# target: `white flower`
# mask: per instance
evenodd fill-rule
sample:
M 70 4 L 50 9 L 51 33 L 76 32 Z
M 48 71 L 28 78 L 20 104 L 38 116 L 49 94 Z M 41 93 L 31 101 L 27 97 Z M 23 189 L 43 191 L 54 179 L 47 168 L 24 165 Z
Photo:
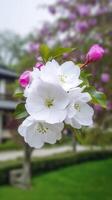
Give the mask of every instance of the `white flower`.
M 87 102 L 89 102 L 91 99 L 90 95 L 88 94 L 90 93 L 84 92 L 86 93 L 81 93 L 81 89 L 79 88 L 77 88 L 77 89 L 69 93 L 71 101 L 71 102 L 68 108 L 68 115 L 65 121 L 68 124 L 72 124 L 70 125 L 74 127 L 75 128 L 80 129 L 82 125 L 83 126 L 90 126 L 94 123 L 93 122 L 92 118 L 94 113 L 93 108 L 88 105 Z
M 41 120 L 52 124 L 61 122 L 66 118 L 67 112 L 67 105 L 69 104 L 69 100 L 68 95 L 59 85 L 55 85 L 41 81 L 39 82 L 41 83 L 36 84 L 34 88 L 33 86 L 26 100 L 26 102 L 25 106 L 27 111 L 33 118 L 37 120 Z
M 24 91 L 24 97 L 28 97 L 29 94 L 32 88 L 36 86 L 34 85 L 37 85 L 39 83 L 40 79 L 40 73 L 39 69 L 34 67 L 32 72 L 31 73 L 31 80 L 29 84 L 28 83 L 28 87 L 27 85 Z
M 27 118 L 26 118 L 20 126 L 19 125 L 18 132 L 19 132 L 21 136 L 23 136 L 26 143 L 27 143 L 32 147 L 36 148 L 40 148 L 45 144 L 43 143 L 48 143 L 52 144 L 56 143 L 56 141 L 61 139 L 61 131 L 63 130 L 64 126 L 64 124 L 63 123 L 51 124 L 46 123 L 41 121 L 37 121 L 32 118 L 33 117 L 29 117 Z
M 42 70 L 40 76 L 40 78 L 44 81 L 55 84 L 58 84 L 62 86 L 64 90 L 69 91 L 71 89 L 76 87 L 82 83 L 82 82 L 79 78 L 80 74 L 80 70 L 79 66 L 75 65 L 73 65 L 75 64 L 71 61 L 66 62 L 61 65 L 60 65 L 54 60 L 50 62 L 47 62 L 45 66 Z

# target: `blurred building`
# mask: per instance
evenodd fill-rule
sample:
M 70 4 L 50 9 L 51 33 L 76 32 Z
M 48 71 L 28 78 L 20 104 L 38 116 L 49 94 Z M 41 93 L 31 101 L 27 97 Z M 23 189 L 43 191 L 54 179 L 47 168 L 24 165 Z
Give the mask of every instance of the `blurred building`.
M 0 65 L 0 142 L 5 138 L 6 138 L 10 137 L 10 128 L 8 128 L 12 117 L 12 114 L 15 108 L 17 103 L 13 98 L 13 84 L 17 78 L 17 74 L 11 70 L 6 67 L 7 66 Z

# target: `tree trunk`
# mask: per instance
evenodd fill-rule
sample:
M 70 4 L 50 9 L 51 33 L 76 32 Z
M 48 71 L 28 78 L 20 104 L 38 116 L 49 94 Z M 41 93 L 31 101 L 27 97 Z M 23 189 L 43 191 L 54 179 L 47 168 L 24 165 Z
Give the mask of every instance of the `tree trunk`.
M 24 149 L 24 154 L 23 169 L 23 177 L 22 175 L 23 183 L 24 187 L 27 188 L 31 187 L 31 158 L 32 148 L 29 147 L 28 144 L 25 144 Z
M 26 144 L 24 144 L 24 153 L 23 168 L 14 170 L 13 169 L 10 173 L 10 181 L 11 185 L 15 186 L 20 188 L 27 189 L 31 187 L 31 154 L 33 149 L 31 148 Z

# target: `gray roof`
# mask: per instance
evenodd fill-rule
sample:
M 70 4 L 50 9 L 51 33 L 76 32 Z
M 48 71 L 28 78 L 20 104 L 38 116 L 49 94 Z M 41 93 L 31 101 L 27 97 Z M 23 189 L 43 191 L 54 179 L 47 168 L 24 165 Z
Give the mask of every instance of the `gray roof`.
M 18 78 L 18 75 L 16 74 L 17 73 L 9 69 L 5 66 L 4 65 L 0 65 L 0 79 L 1 77 L 9 79 L 14 79 Z

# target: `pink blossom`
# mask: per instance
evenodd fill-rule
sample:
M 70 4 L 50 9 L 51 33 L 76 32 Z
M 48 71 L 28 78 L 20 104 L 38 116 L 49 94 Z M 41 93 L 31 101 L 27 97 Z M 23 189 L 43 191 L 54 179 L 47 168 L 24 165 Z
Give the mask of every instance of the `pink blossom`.
M 110 110 L 108 111 L 112 110 L 112 102 L 108 102 L 107 105 L 107 110 Z
M 62 32 L 66 31 L 67 30 L 69 26 L 67 22 L 65 21 L 60 21 L 58 25 L 59 26 L 59 30 Z
M 90 26 L 95 26 L 97 22 L 97 21 L 94 17 L 93 19 L 89 19 L 88 23 L 89 23 Z
M 68 53 L 64 53 L 63 56 L 64 59 L 67 59 L 68 57 Z
M 38 68 L 40 71 L 43 66 L 44 66 L 43 63 L 39 63 L 37 62 L 35 66 L 37 68 Z
M 101 76 L 101 81 L 105 83 L 109 82 L 110 79 L 110 75 L 107 73 L 103 73 Z
M 94 109 L 98 112 L 102 111 L 102 107 L 100 105 L 96 104 L 95 106 L 94 104 Z
M 97 89 L 99 90 L 97 91 L 104 92 L 104 88 L 102 87 L 101 87 Z
M 70 13 L 68 17 L 70 19 L 68 20 L 74 21 L 76 18 L 76 14 L 74 13 Z
M 33 43 L 33 42 L 29 44 L 29 51 L 30 53 L 38 51 L 39 47 L 39 44 L 37 43 Z
M 81 17 L 82 16 L 88 16 L 90 13 L 90 5 L 83 4 L 81 5 L 82 4 L 78 5 L 77 9 Z
M 89 28 L 87 21 L 77 21 L 75 24 L 75 29 L 80 32 L 84 32 L 88 30 L 87 29 Z
M 103 56 L 105 51 L 104 50 L 102 47 L 97 44 L 96 44 L 92 46 L 87 54 L 86 58 L 86 62 L 88 63 L 100 60 Z
M 54 6 L 49 6 L 48 8 L 50 13 L 54 15 L 55 13 L 56 15 L 56 10 Z
M 19 80 L 19 84 L 23 87 L 25 88 L 30 82 L 31 78 L 31 71 L 25 71 L 20 75 Z
M 98 9 L 97 14 L 106 14 L 104 13 L 108 12 L 108 8 L 106 6 L 102 6 Z

